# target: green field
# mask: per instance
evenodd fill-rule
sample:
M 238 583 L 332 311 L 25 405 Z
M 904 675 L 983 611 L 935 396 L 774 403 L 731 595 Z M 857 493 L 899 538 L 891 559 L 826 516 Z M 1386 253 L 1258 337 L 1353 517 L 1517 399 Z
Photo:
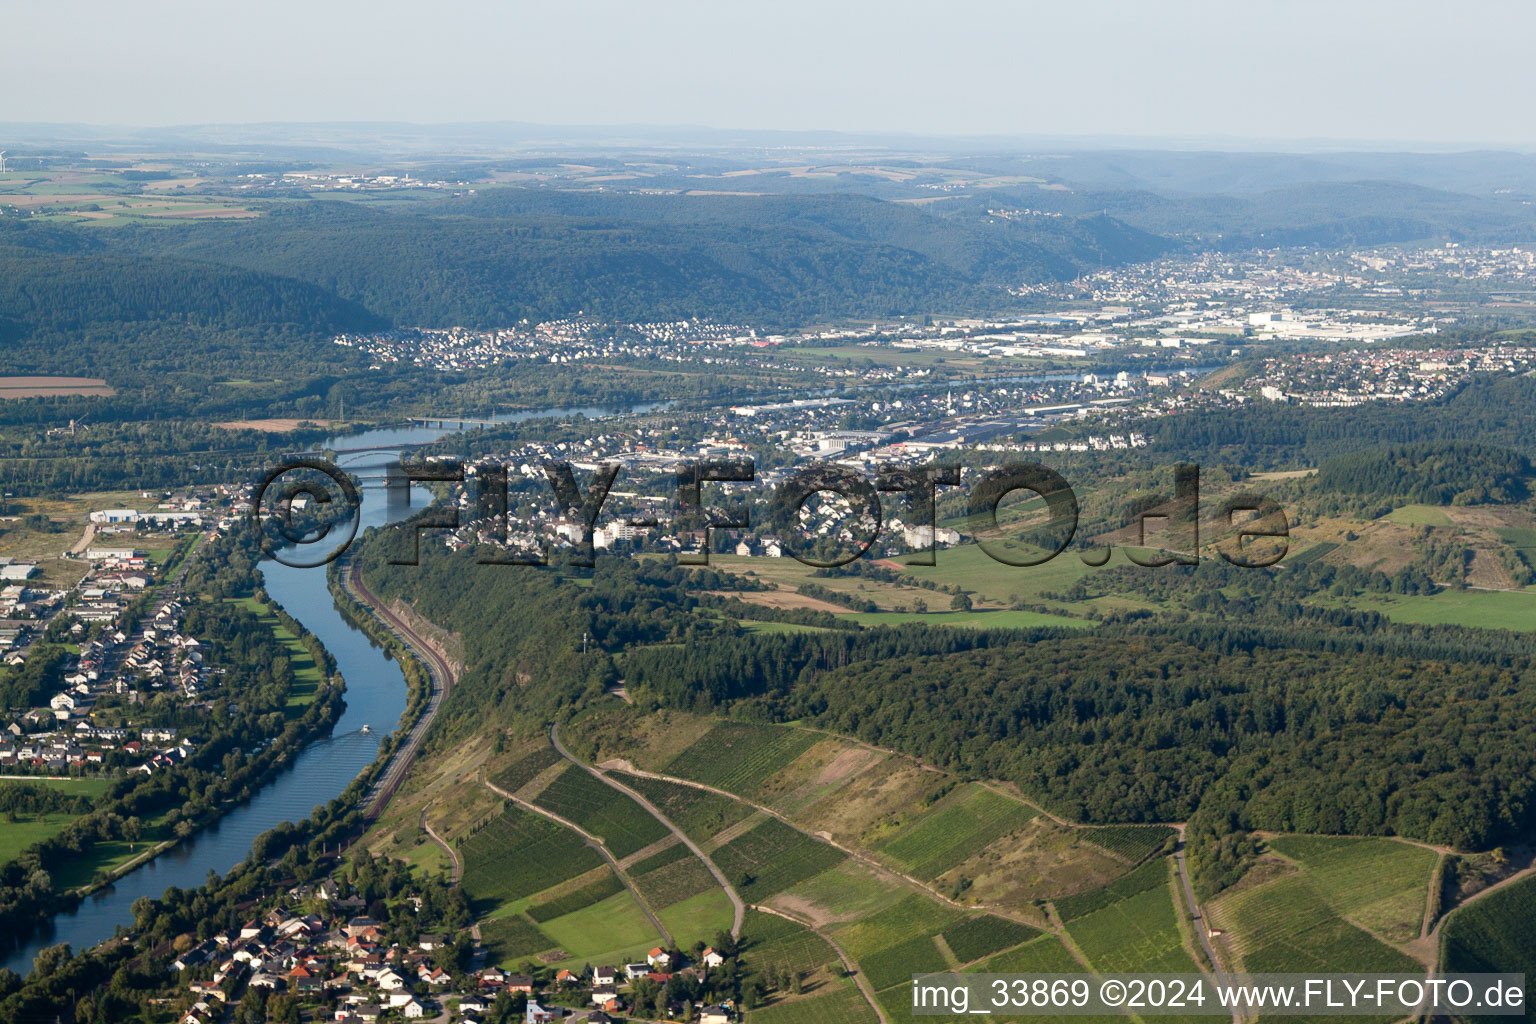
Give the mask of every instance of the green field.
M 1451 914 L 1444 923 L 1442 949 L 1444 970 L 1451 972 L 1525 973 L 1528 980 L 1536 976 L 1536 877 L 1529 877 L 1490 894 Z M 1528 1005 L 1524 1017 L 1471 1017 L 1472 1021 L 1536 1021 L 1536 1006 Z
M 768 779 L 788 765 L 823 737 L 815 733 L 784 727 L 720 721 L 705 735 L 677 756 L 668 766 L 664 773 L 699 782 L 749 797 Z
M 538 928 L 520 915 L 510 915 L 482 922 L 481 927 L 482 940 L 488 954 L 488 962 L 515 967 L 523 961 L 553 947 L 556 943 Z
M 54 812 L 38 816 L 18 813 L 14 822 L 9 821 L 0 825 L 0 865 L 13 860 L 27 847 L 56 835 L 79 816 L 59 812 Z
M 724 890 L 715 885 L 710 889 L 658 910 L 658 915 L 679 946 L 687 948 L 697 941 L 709 942 L 719 932 L 729 930 L 733 922 L 733 905 Z
M 713 860 L 746 901 L 759 901 L 820 873 L 844 860 L 846 855 L 832 847 L 809 837 L 776 819 L 767 818 L 710 854 Z
M 542 923 L 569 914 L 614 895 L 625 888 L 618 877 L 610 871 L 597 880 L 573 891 L 547 901 L 530 905 L 525 912 L 535 923 Z
M 1430 879 L 1439 857 L 1434 851 L 1390 839 L 1287 836 L 1269 840 L 1270 849 L 1297 863 L 1325 901 L 1337 914 L 1393 942 L 1409 942 L 1420 935 Z
M 616 858 L 625 857 L 667 836 L 668 830 L 635 801 L 576 765 L 567 765 L 534 800 L 538 805 L 577 824 L 600 838 Z
M 1037 811 L 980 785 L 968 784 L 957 788 L 924 813 L 905 823 L 895 837 L 878 845 L 876 850 L 918 878 L 932 879 L 959 865 L 993 842 L 1037 817 Z
M 1147 863 L 1101 888 L 1056 900 L 1055 905 L 1058 914 L 1063 921 L 1068 923 L 1160 886 L 1165 882 L 1167 870 L 1162 860 Z
M 1498 591 L 1442 590 L 1434 594 L 1423 596 L 1360 595 L 1350 602 L 1354 607 L 1379 612 L 1395 622 L 1431 625 L 1449 625 L 1529 631 L 1536 628 L 1536 591 L 1526 590 Z
M 1043 935 L 1025 944 L 993 957 L 974 969 L 979 972 L 992 973 L 1077 973 L 1085 969 L 1055 935 Z
M 564 963 L 597 962 L 617 963 L 659 943 L 660 936 L 631 894 L 626 890 L 600 902 L 544 923 L 540 927 L 568 956 Z
M 1090 628 L 1095 624 L 1088 620 L 1033 611 L 1001 609 L 997 610 L 962 612 L 887 612 L 853 613 L 845 617 L 868 627 L 873 627 L 916 622 L 931 625 L 961 628 L 1001 629 L 1019 629 L 1048 626 L 1063 626 L 1075 628 Z
M 951 966 L 930 936 L 920 934 L 895 945 L 860 958 L 859 963 L 870 983 L 878 990 L 908 983 L 914 974 L 947 971 Z
M 1453 524 L 1442 508 L 1423 504 L 1412 504 L 1397 508 L 1381 518 L 1396 524 L 1416 526 L 1449 526 Z
M 518 809 L 509 804 L 503 812 L 462 843 L 460 850 L 464 866 L 463 888 L 481 914 L 488 913 L 487 907 L 532 895 L 603 864 L 601 856 L 574 833 L 551 821 Z

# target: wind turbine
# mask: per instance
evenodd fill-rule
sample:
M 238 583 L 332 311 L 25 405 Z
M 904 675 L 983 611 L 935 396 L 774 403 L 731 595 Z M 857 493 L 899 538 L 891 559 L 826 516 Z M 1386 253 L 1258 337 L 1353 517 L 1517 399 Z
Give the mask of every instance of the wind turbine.
M 0 151 L 0 174 L 5 173 L 4 157 L 6 151 Z

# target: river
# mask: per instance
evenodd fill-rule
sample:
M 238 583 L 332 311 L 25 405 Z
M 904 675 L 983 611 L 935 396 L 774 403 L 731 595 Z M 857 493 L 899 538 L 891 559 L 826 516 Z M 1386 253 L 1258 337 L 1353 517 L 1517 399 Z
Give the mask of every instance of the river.
M 398 665 L 340 615 L 328 590 L 323 569 L 295 568 L 270 560 L 260 567 L 266 589 L 273 599 L 315 635 L 335 659 L 346 686 L 346 709 L 330 735 L 310 743 L 292 763 L 247 801 L 200 832 L 100 890 L 10 951 L 0 964 L 25 976 L 40 949 L 67 941 L 77 952 L 112 937 L 118 927 L 133 924 L 132 904 L 142 896 L 158 898 L 168 887 L 193 888 L 203 884 L 210 870 L 223 874 L 246 858 L 256 837 L 285 821 L 297 821 L 336 796 L 373 761 L 386 735 L 397 726 L 406 705 L 406 685 Z M 337 448 L 416 443 L 435 439 L 457 431 L 421 427 L 378 429 L 327 439 L 325 447 Z M 345 467 L 368 482 L 382 479 L 383 469 L 398 453 L 378 450 L 347 458 Z M 388 507 L 380 490 L 364 488 L 358 531 L 388 522 Z M 516 422 L 537 417 L 606 416 L 612 412 L 596 408 L 542 410 L 499 415 L 497 421 Z M 414 487 L 411 504 L 417 510 L 431 497 L 428 491 Z M 627 412 L 647 412 L 659 405 L 646 405 Z

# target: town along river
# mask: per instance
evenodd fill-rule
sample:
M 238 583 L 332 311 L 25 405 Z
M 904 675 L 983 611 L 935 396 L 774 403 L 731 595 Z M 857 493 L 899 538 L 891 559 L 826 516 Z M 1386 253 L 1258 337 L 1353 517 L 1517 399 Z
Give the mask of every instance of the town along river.
M 246 858 L 257 836 L 285 821 L 299 821 L 340 793 L 376 756 L 384 737 L 396 727 L 406 705 L 407 691 L 401 669 L 361 632 L 344 621 L 329 592 L 323 568 L 293 568 L 269 559 L 261 567 L 265 589 L 276 602 L 318 638 L 334 658 L 345 683 L 346 709 L 330 735 L 310 743 L 296 759 L 247 801 L 195 835 L 102 888 L 6 953 L 0 965 L 25 976 L 42 948 L 66 942 L 78 952 L 112 937 L 118 927 L 133 925 L 132 904 L 141 897 L 157 898 L 169 887 L 194 888 L 203 884 L 210 869 L 222 875 Z M 398 457 L 398 451 L 375 451 L 344 457 L 340 465 L 364 480 L 358 532 L 388 522 L 388 505 L 379 486 L 384 465 Z M 328 440 L 325 447 L 336 449 L 408 444 L 432 440 L 453 431 L 431 428 L 375 430 Z M 505 422 L 543 416 L 605 415 L 600 409 L 557 409 L 497 417 Z M 410 504 L 418 511 L 430 498 L 430 493 L 416 488 Z M 306 548 L 301 558 L 310 560 L 314 553 Z

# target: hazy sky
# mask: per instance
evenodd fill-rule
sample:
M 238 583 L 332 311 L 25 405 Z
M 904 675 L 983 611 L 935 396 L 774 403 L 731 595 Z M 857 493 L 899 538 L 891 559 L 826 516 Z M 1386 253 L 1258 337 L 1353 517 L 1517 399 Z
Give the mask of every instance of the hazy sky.
M 211 122 L 352 120 L 459 121 L 511 120 L 561 124 L 686 124 L 725 128 L 827 129 L 944 133 L 1167 135 L 1536 143 L 1536 64 L 1528 54 L 1536 29 L 1536 5 L 1526 0 L 1220 0 L 1060 0 L 1053 2 L 778 0 L 551 0 L 541 3 L 372 0 L 215 0 L 8 0 L 1 46 L 0 121 L 154 125 Z

